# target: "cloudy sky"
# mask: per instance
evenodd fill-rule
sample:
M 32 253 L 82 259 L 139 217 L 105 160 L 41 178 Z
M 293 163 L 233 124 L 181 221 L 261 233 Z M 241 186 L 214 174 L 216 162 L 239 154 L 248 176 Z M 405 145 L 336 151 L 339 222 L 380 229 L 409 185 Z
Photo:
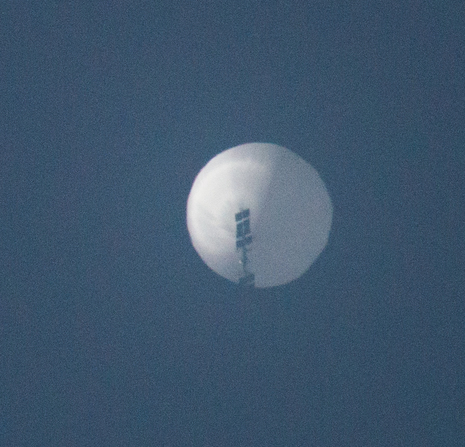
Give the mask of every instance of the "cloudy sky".
M 0 442 L 1 446 L 413 446 L 463 446 L 465 431 L 465 282 L 464 278 L 465 166 L 465 3 L 451 0 L 397 2 L 324 0 L 294 1 L 4 0 L 0 7 Z M 214 155 L 230 147 L 253 141 L 273 142 L 291 149 L 313 165 L 324 179 L 334 205 L 334 219 L 328 247 L 307 273 L 292 284 L 246 294 L 207 268 L 192 247 L 185 223 L 185 203 L 196 174 Z

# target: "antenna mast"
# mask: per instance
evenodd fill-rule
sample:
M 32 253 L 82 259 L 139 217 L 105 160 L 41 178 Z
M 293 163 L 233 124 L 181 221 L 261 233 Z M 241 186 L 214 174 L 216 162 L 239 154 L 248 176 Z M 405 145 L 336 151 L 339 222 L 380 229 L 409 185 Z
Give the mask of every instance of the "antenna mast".
M 246 287 L 254 287 L 255 275 L 248 270 L 248 259 L 247 254 L 249 249 L 248 247 L 252 242 L 252 238 L 250 226 L 250 209 L 245 209 L 235 214 L 236 228 L 236 249 L 241 251 L 241 258 L 240 262 L 242 265 L 243 274 L 239 281 L 239 285 Z

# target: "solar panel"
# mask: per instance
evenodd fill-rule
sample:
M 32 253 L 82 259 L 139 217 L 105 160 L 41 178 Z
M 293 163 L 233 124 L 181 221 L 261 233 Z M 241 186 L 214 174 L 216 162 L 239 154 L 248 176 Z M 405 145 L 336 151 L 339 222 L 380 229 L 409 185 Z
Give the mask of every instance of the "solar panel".
M 250 213 L 250 209 L 246 209 L 246 210 L 241 211 L 235 214 L 235 218 L 236 222 L 240 221 L 249 217 Z
M 235 214 L 236 226 L 236 249 L 242 249 L 242 256 L 241 261 L 243 272 L 243 276 L 239 280 L 240 284 L 247 287 L 254 287 L 255 276 L 248 271 L 248 259 L 247 254 L 248 250 L 246 246 L 252 243 L 250 220 L 250 209 L 247 209 Z

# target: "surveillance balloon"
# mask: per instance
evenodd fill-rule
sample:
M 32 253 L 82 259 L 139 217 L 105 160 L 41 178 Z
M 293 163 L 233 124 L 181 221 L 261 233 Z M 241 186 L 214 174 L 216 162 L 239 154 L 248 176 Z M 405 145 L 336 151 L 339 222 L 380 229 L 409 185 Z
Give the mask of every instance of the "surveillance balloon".
M 327 244 L 332 220 L 332 204 L 325 185 L 315 169 L 298 155 L 281 146 L 265 143 L 248 143 L 228 149 L 214 157 L 199 173 L 194 182 L 187 201 L 187 225 L 193 246 L 204 262 L 215 272 L 231 281 L 263 288 L 285 284 L 300 277 L 318 257 Z

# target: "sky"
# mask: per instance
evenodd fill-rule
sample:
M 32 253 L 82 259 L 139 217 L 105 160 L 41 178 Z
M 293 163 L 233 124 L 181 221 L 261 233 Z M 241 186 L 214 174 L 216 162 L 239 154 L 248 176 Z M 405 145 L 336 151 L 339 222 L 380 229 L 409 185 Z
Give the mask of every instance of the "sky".
M 390 446 L 464 446 L 465 430 L 465 282 L 464 278 L 465 166 L 465 4 L 461 1 L 345 1 L 341 0 L 129 1 L 4 0 L 0 7 L 0 442 L 1 446 Z M 213 156 L 230 147 L 253 141 L 284 145 L 315 167 L 326 184 L 335 210 L 328 245 L 306 274 L 288 285 L 246 293 L 208 269 L 192 247 L 185 223 L 186 201 L 196 174 Z

